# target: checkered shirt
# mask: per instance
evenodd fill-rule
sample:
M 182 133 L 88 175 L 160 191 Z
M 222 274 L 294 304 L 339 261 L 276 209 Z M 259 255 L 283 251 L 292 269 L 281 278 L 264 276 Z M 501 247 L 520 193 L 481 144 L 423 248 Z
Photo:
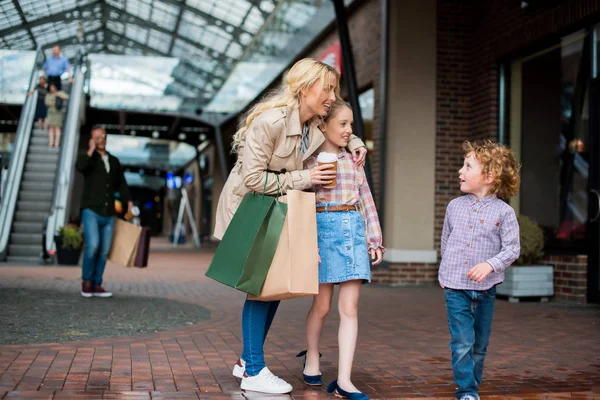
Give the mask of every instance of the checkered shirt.
M 380 248 L 385 251 L 382 245 L 382 233 L 376 208 L 363 168 L 357 168 L 354 163 L 351 154 L 342 149 L 338 156 L 337 169 L 337 179 L 335 188 L 324 188 L 320 186 L 315 187 L 317 205 L 322 203 L 341 205 L 348 205 L 361 204 L 361 212 L 366 222 L 366 230 L 367 242 L 369 249 L 376 249 Z M 305 162 L 305 168 L 312 168 L 318 165 L 316 156 L 311 156 Z
M 475 195 L 467 195 L 452 200 L 447 207 L 441 239 L 441 254 L 442 258 L 438 276 L 440 283 L 445 287 L 462 290 L 486 290 L 504 281 L 504 270 L 508 267 L 520 256 L 520 245 L 519 226 L 513 209 L 507 204 L 493 195 L 478 200 Z M 480 283 L 475 282 L 470 280 L 467 275 L 470 269 L 477 264 L 484 262 L 490 263 L 494 271 Z

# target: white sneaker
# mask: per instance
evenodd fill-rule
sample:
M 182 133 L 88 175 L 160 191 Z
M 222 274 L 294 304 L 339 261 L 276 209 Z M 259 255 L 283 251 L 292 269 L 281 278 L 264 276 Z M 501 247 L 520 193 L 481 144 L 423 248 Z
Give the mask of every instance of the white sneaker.
M 272 372 L 265 366 L 258 375 L 250 377 L 246 375 L 242 378 L 241 387 L 242 390 L 246 390 L 274 394 L 282 394 L 289 393 L 294 389 L 291 385 L 280 378 L 271 373 Z
M 234 367 L 232 373 L 234 377 L 242 379 L 244 375 L 245 371 L 245 367 L 246 363 L 243 359 L 239 358 Z

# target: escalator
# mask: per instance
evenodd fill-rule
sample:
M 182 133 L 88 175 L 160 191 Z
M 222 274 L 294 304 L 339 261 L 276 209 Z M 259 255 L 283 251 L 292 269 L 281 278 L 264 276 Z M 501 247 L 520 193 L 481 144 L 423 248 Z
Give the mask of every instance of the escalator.
M 0 259 L 13 263 L 39 264 L 47 244 L 44 239 L 48 226 L 49 217 L 56 213 L 57 201 L 62 205 L 64 187 L 60 184 L 65 168 L 65 159 L 72 158 L 78 142 L 79 129 L 83 107 L 83 74 L 80 67 L 76 67 L 74 75 L 75 80 L 73 85 L 66 86 L 62 89 L 69 94 L 69 99 L 64 104 L 65 114 L 60 148 L 48 148 L 48 131 L 33 128 L 33 120 L 37 99 L 37 92 L 27 98 L 20 116 L 13 155 L 8 170 L 5 194 L 0 205 Z M 34 69 L 29 87 L 33 87 L 37 82 L 37 75 Z

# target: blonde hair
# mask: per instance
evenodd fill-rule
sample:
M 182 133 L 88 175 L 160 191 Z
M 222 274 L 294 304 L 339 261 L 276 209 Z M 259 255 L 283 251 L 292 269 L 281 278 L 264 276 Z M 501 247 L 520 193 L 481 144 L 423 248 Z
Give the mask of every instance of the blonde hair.
M 336 86 L 334 90 L 337 99 L 339 96 L 339 75 L 334 68 L 317 60 L 309 58 L 305 58 L 295 63 L 287 74 L 284 83 L 281 87 L 265 97 L 265 98 L 250 109 L 238 128 L 233 138 L 232 152 L 236 152 L 245 132 L 248 130 L 254 119 L 264 112 L 271 109 L 284 106 L 295 108 L 300 107 L 300 98 L 301 92 L 309 89 L 319 80 L 325 84 L 330 76 L 335 76 L 336 80 Z
M 521 165 L 516 161 L 514 153 L 504 145 L 487 140 L 480 144 L 468 141 L 463 142 L 462 148 L 465 158 L 472 155 L 479 161 L 482 167 L 482 175 L 486 176 L 491 173 L 494 178 L 491 188 L 492 193 L 496 194 L 500 199 L 507 200 L 514 196 L 518 191 L 520 184 L 520 171 Z
M 329 119 L 334 117 L 341 109 L 346 108 L 352 110 L 352 108 L 347 102 L 340 98 L 338 98 L 335 102 L 331 103 L 328 115 L 323 118 L 324 122 L 328 122 Z

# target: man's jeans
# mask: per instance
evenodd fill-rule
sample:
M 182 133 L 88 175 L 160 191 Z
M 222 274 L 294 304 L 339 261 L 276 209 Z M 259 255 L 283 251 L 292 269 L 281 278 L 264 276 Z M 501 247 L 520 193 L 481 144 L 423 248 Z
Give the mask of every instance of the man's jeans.
M 481 384 L 484 362 L 490 335 L 494 311 L 496 290 L 495 286 L 486 291 L 481 291 L 445 289 L 446 305 L 451 338 L 450 345 L 452 356 L 452 365 L 455 383 L 459 387 L 455 395 L 459 398 L 467 394 L 478 395 L 478 389 Z
M 266 365 L 264 358 L 264 351 L 263 346 L 280 301 L 256 301 L 246 299 L 243 310 L 242 315 L 243 352 L 241 357 L 246 363 L 245 369 L 248 376 L 257 376 Z
M 114 224 L 114 217 L 102 216 L 89 209 L 84 209 L 81 214 L 82 216 L 82 223 L 84 228 L 85 242 L 82 271 L 82 279 L 92 281 L 92 285 L 97 286 L 102 285 L 102 277 L 107 259 L 111 246 L 113 236 Z

